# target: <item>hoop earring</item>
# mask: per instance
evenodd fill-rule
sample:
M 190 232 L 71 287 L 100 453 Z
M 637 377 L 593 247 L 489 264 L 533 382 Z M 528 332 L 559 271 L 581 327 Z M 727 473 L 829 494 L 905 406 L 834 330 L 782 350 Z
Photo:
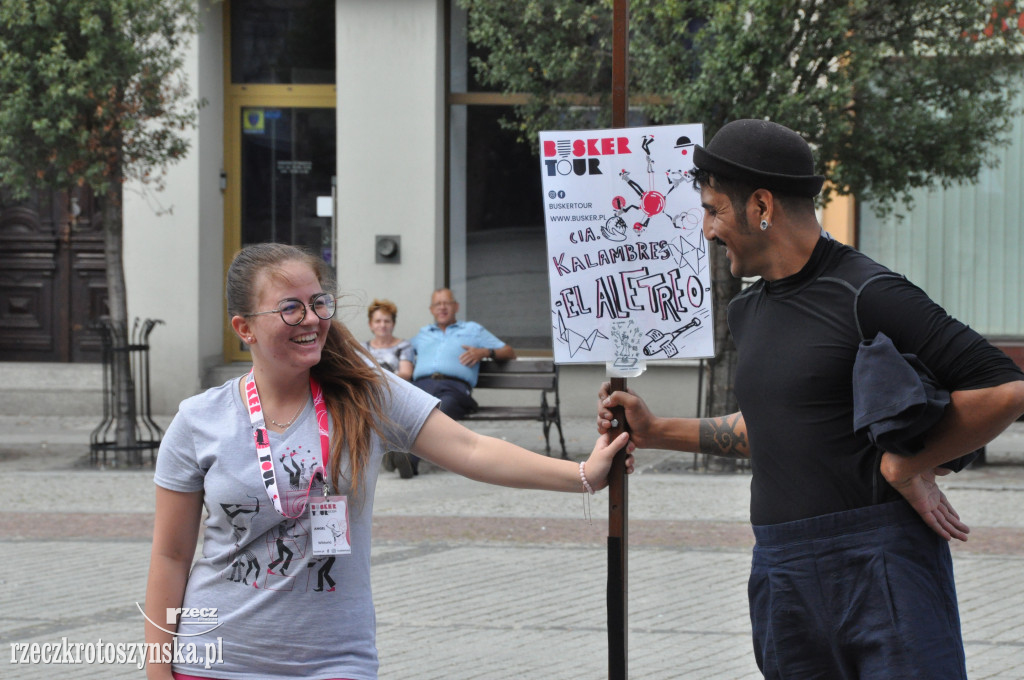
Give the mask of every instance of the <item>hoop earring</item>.
M 759 225 L 760 229 L 760 230 L 765 231 L 769 228 L 770 225 L 768 221 L 764 219 L 762 219 Z

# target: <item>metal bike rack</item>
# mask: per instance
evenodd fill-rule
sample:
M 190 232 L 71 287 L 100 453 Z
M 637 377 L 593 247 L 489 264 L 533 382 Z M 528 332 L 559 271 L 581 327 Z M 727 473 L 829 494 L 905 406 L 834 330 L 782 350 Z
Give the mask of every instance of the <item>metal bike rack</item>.
M 92 324 L 99 330 L 102 342 L 103 372 L 103 419 L 90 434 L 90 463 L 107 466 L 108 453 L 114 453 L 113 465 L 120 463 L 117 452 L 125 452 L 124 461 L 127 465 L 143 465 L 143 451 L 150 450 L 150 463 L 155 462 L 156 452 L 164 431 L 152 420 L 150 394 L 149 336 L 155 326 L 165 322 L 157 319 L 135 320 L 130 335 L 126 332 L 115 332 L 115 326 L 109 319 L 103 318 Z M 129 356 L 130 378 L 127 384 L 130 415 L 134 423 L 135 441 L 133 445 L 119 446 L 116 438 L 117 408 L 121 395 L 117 393 L 125 381 L 120 380 L 121 362 L 115 361 L 115 356 L 125 353 Z M 128 345 L 121 345 L 123 337 L 128 339 Z

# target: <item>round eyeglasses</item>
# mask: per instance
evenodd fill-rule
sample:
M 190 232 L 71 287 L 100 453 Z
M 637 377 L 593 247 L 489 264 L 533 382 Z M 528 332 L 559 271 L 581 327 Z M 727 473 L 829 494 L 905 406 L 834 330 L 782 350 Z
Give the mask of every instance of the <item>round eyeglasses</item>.
M 290 298 L 279 302 L 277 309 L 267 311 L 244 314 L 244 317 L 272 314 L 279 314 L 285 324 L 291 326 L 297 326 L 305 319 L 307 307 L 300 299 Z M 330 293 L 322 293 L 313 297 L 309 305 L 313 312 L 319 319 L 326 320 L 333 318 L 336 310 L 336 297 Z

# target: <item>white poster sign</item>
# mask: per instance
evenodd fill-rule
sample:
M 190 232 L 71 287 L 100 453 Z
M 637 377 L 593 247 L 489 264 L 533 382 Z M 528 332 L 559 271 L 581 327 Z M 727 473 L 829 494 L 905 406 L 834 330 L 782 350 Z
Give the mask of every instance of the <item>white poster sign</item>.
M 701 230 L 703 214 L 699 194 L 691 187 L 693 144 L 703 144 L 702 125 L 676 125 L 656 127 L 577 131 L 541 131 L 540 152 L 546 223 L 554 354 L 556 363 L 609 363 L 625 371 L 641 366 L 647 360 L 714 356 L 712 300 L 707 244 Z

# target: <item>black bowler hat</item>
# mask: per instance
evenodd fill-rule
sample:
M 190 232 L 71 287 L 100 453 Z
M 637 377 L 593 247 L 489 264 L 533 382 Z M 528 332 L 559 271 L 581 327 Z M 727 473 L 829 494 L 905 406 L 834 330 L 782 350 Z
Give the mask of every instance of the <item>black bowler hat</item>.
M 715 175 L 751 184 L 781 193 L 810 197 L 816 196 L 820 192 L 825 177 L 814 173 L 814 159 L 809 145 L 799 134 L 779 124 L 764 120 L 744 119 L 730 122 L 721 128 L 706 146 L 695 145 L 694 162 L 696 167 Z

